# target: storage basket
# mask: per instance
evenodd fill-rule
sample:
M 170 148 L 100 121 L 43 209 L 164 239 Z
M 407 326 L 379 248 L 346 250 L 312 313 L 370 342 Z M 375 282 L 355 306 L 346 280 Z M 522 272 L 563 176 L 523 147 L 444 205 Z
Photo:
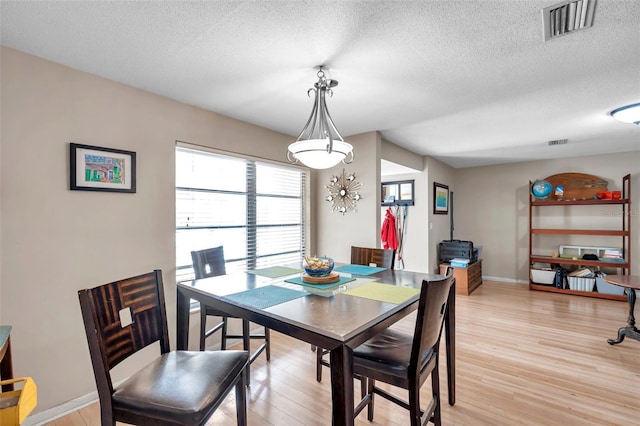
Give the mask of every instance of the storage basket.
M 595 277 L 577 277 L 567 276 L 569 287 L 572 290 L 582 291 L 589 292 L 593 291 L 595 283 Z
M 17 385 L 22 388 L 6 392 L 0 391 L 0 425 L 5 426 L 15 426 L 20 425 L 37 405 L 37 388 L 35 383 L 31 377 L 18 378 L 0 381 L 0 386 L 12 384 Z
M 555 270 L 546 270 L 530 268 L 532 282 L 539 284 L 549 285 L 554 284 L 556 274 Z
M 599 293 L 617 295 L 624 295 L 624 287 L 608 283 L 603 278 L 598 277 L 596 280 L 596 284 L 597 292 Z

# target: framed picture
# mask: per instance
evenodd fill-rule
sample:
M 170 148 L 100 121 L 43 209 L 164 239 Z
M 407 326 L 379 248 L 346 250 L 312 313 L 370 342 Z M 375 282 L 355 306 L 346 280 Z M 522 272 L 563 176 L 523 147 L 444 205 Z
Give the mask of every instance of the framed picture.
M 433 214 L 448 214 L 449 208 L 449 190 L 448 186 L 434 182 L 434 188 L 433 192 L 434 196 L 433 203 Z
M 414 205 L 414 180 L 407 180 L 403 181 L 399 181 L 381 182 L 381 206 L 388 206 Z
M 134 193 L 136 192 L 136 152 L 71 143 L 70 148 L 70 190 L 100 191 Z

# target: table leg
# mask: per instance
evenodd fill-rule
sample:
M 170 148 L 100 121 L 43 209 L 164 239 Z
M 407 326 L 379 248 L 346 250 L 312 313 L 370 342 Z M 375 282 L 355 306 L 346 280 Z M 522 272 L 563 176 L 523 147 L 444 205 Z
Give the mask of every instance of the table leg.
M 177 318 L 176 325 L 177 338 L 176 342 L 178 350 L 188 350 L 189 318 L 189 310 L 190 298 L 184 295 L 178 287 L 177 294 Z
M 336 426 L 354 425 L 354 398 L 353 375 L 353 350 L 344 344 L 340 347 L 335 349 L 330 352 L 331 375 L 332 401 L 332 424 Z
M 448 401 L 450 406 L 455 404 L 456 391 L 455 376 L 455 310 L 456 290 L 455 279 L 454 283 L 451 287 L 449 295 L 447 309 L 445 319 L 445 335 L 446 349 L 447 371 L 448 395 Z
M 622 327 L 618 330 L 618 337 L 615 339 L 608 339 L 607 342 L 611 345 L 617 344 L 622 342 L 626 336 L 633 338 L 640 341 L 640 333 L 635 326 L 634 310 L 635 306 L 636 298 L 636 291 L 632 288 L 626 288 L 627 296 L 629 307 L 629 311 L 628 318 L 626 326 Z

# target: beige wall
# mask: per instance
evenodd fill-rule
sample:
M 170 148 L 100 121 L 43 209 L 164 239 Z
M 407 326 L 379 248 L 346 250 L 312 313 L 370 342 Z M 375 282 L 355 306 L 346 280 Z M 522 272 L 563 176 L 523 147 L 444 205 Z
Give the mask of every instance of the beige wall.
M 380 247 L 380 190 L 380 163 L 379 159 L 381 141 L 379 133 L 371 132 L 346 138 L 354 147 L 355 158 L 352 163 L 346 165 L 341 163 L 333 168 L 314 171 L 314 184 L 311 195 L 315 206 L 315 222 L 311 226 L 316 228 L 316 245 L 312 250 L 312 254 L 332 256 L 338 262 L 350 262 L 350 246 Z M 341 175 L 343 168 L 347 174 L 355 173 L 355 179 L 363 185 L 360 191 L 362 198 L 357 204 L 357 210 L 342 214 L 331 210 L 331 203 L 324 200 L 329 193 L 325 187 L 333 175 Z
M 571 172 L 586 173 L 601 177 L 609 182 L 609 189 L 621 189 L 622 177 L 631 173 L 632 199 L 631 212 L 632 216 L 631 259 L 633 274 L 640 274 L 640 212 L 640 151 L 567 159 L 548 160 L 455 170 L 455 228 L 454 238 L 470 240 L 483 246 L 483 276 L 511 281 L 528 282 L 529 269 L 528 254 L 528 214 L 529 180 L 541 179 L 558 173 Z M 562 211 L 557 221 L 559 226 L 576 226 L 581 222 L 588 222 L 583 227 L 601 227 L 605 229 L 620 229 L 620 216 L 612 213 L 611 207 L 598 206 L 587 211 L 566 208 L 567 216 Z M 600 242 L 590 243 L 583 238 L 580 244 L 600 246 Z M 616 238 L 614 247 L 619 247 L 620 241 Z M 568 244 L 557 239 L 556 244 Z M 614 213 L 621 211 L 617 207 Z
M 457 218 L 460 210 L 457 207 L 451 212 L 451 198 L 450 196 L 449 214 L 433 214 L 434 209 L 433 190 L 435 182 L 448 186 L 450 193 L 455 192 L 454 197 L 456 201 L 460 198 L 456 191 L 457 186 L 455 178 L 456 170 L 437 160 L 430 157 L 426 157 L 425 166 L 425 172 L 428 177 L 427 187 L 428 191 L 428 217 L 429 222 L 427 225 L 429 230 L 428 237 L 428 250 L 429 272 L 434 273 L 439 273 L 438 256 L 438 245 L 443 240 L 448 240 L 450 237 L 450 218 L 452 214 Z
M 13 325 L 12 339 L 15 375 L 32 375 L 40 389 L 37 412 L 92 392 L 95 387 L 77 296 L 78 290 L 159 268 L 163 269 L 171 338 L 175 340 L 175 216 L 174 147 L 177 140 L 284 162 L 289 137 L 62 66 L 6 48 L 1 49 L 1 193 L 0 228 L 1 232 L 0 323 Z M 69 142 L 131 150 L 137 152 L 137 194 L 69 191 Z M 132 370 L 125 367 L 118 372 L 122 379 Z

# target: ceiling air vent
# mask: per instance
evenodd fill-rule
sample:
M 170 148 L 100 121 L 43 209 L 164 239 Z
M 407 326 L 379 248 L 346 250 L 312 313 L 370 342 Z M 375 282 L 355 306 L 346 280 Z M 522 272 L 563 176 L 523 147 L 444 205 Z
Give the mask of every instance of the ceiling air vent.
M 563 145 L 568 143 L 568 139 L 560 139 L 558 140 L 554 140 L 548 141 L 548 146 Z
M 544 37 L 545 41 L 579 30 L 591 27 L 593 23 L 594 12 L 596 4 L 596 0 L 574 0 L 572 1 L 565 1 L 543 9 L 542 13 L 544 29 Z

